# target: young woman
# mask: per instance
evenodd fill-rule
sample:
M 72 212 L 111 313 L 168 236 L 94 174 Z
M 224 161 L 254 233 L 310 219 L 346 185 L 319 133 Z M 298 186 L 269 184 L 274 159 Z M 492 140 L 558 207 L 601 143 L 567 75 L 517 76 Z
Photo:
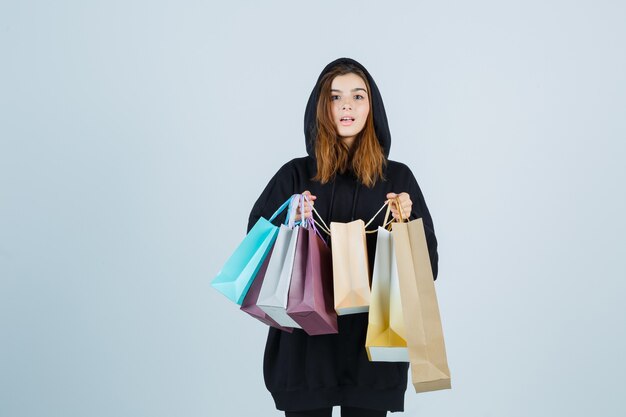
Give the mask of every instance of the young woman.
M 276 208 L 293 194 L 306 192 L 315 203 L 315 208 L 325 221 L 348 222 L 358 219 L 369 220 L 387 200 L 398 196 L 404 213 L 411 213 L 411 219 L 423 217 L 433 274 L 436 280 L 438 263 L 437 244 L 432 219 L 417 181 L 409 168 L 402 163 L 388 160 L 391 138 L 382 99 L 374 80 L 362 65 L 350 58 L 340 58 L 327 65 L 321 73 L 311 94 L 305 111 L 304 130 L 308 156 L 294 159 L 283 165 L 269 182 L 253 207 L 249 219 L 248 232 L 261 216 L 269 218 Z M 331 417 L 333 406 L 341 406 L 342 417 L 386 416 L 387 411 L 403 411 L 408 369 L 408 363 L 370 362 L 366 354 L 365 343 L 368 318 L 367 313 L 338 316 L 339 334 L 310 336 L 298 328 L 289 333 L 270 327 L 264 357 L 264 376 L 266 386 L 273 396 L 277 409 L 285 411 L 286 417 L 309 416 Z M 376 234 L 367 234 L 367 245 L 370 273 L 373 268 Z M 383 225 L 384 209 L 371 224 Z M 392 213 L 397 220 L 400 214 L 393 204 Z M 306 209 L 301 216 L 311 217 L 311 209 Z

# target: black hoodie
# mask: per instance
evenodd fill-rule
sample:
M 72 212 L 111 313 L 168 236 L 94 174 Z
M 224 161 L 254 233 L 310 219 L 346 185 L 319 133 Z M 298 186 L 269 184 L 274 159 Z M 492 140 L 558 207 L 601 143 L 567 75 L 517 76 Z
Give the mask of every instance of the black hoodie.
M 291 334 L 270 327 L 265 350 L 263 369 L 266 387 L 271 393 L 279 410 L 296 411 L 315 409 L 339 405 L 391 411 L 403 411 L 407 381 L 408 363 L 370 362 L 367 357 L 365 343 L 368 317 L 366 313 L 338 316 L 339 334 L 308 336 L 303 330 L 295 329 Z M 363 186 L 351 171 L 337 175 L 331 183 L 324 184 L 311 180 L 316 174 L 317 168 L 314 147 L 316 136 L 316 105 L 323 75 L 337 64 L 348 63 L 364 71 L 370 86 L 370 97 L 376 134 L 386 157 L 390 154 L 391 137 L 382 98 L 374 81 L 366 69 L 359 63 L 349 58 L 340 58 L 327 65 L 320 75 L 307 103 L 304 121 L 305 142 L 308 156 L 291 160 L 281 167 L 269 182 L 254 205 L 249 218 L 248 232 L 261 216 L 268 218 L 291 195 L 309 190 L 316 197 L 315 208 L 329 225 L 331 221 L 347 222 L 357 219 L 369 220 L 384 203 L 389 192 L 408 192 L 413 203 L 411 218 L 423 218 L 433 273 L 436 280 L 438 269 L 437 243 L 431 217 L 418 184 L 410 169 L 404 164 L 389 160 L 384 172 L 385 180 L 380 180 L 371 188 Z M 373 267 L 376 239 L 376 233 L 367 234 L 367 245 L 370 273 Z M 383 223 L 384 209 L 367 229 L 374 229 Z M 277 225 L 284 219 L 284 215 L 274 221 Z

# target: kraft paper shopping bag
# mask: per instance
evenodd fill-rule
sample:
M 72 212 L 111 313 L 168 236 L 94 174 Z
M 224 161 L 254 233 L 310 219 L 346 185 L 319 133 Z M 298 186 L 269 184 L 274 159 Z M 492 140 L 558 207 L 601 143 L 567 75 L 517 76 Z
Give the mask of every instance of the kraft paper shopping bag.
M 407 338 L 407 342 L 411 367 L 412 382 L 416 392 L 432 391 L 451 388 L 451 379 L 445 347 L 441 320 L 437 300 L 425 233 L 422 218 L 407 222 L 392 223 L 392 235 L 393 239 L 399 278 L 401 300 Z

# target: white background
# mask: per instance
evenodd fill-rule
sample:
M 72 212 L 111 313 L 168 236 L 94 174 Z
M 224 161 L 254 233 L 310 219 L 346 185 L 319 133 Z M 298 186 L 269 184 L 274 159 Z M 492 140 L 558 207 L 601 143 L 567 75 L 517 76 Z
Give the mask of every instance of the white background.
M 422 394 L 406 391 L 407 416 L 513 417 L 623 415 L 626 338 L 625 278 L 626 80 L 626 7 L 619 1 L 555 1 L 393 2 L 207 1 L 3 2 L 0 6 L 0 416 L 280 416 L 262 382 L 262 360 L 266 329 L 208 285 L 245 233 L 249 210 L 269 179 L 286 160 L 305 155 L 302 119 L 307 98 L 322 68 L 337 57 L 348 56 L 368 67 L 382 93 L 393 137 L 390 158 L 406 163 L 415 172 L 432 214 L 440 246 L 438 293 L 454 389 Z

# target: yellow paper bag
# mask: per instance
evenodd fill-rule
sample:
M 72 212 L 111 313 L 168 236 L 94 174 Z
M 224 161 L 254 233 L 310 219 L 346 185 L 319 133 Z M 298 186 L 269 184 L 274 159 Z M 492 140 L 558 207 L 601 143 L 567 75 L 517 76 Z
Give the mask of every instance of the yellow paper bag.
M 400 294 L 399 280 L 394 251 L 394 245 L 392 234 L 383 227 L 379 227 L 377 233 L 377 240 L 372 280 L 371 296 L 366 341 L 366 348 L 369 360 L 376 362 L 409 362 L 407 343 Z

